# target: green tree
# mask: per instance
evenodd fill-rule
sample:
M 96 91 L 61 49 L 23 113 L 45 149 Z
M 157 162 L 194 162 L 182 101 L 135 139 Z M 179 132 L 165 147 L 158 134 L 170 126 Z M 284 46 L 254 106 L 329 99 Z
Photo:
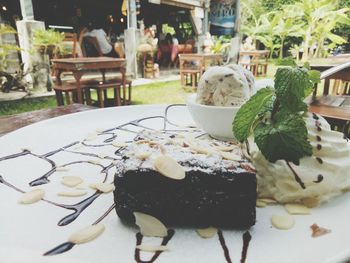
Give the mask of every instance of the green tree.
M 336 10 L 339 0 L 303 0 L 292 5 L 287 5 L 284 9 L 287 13 L 292 14 L 296 19 L 298 17 L 304 21 L 304 25 L 302 29 L 304 42 L 303 49 L 303 59 L 304 61 L 314 56 L 319 56 L 324 47 L 324 44 L 326 40 L 336 44 L 345 41 L 344 39 L 332 33 L 337 23 L 350 24 L 350 19 L 346 16 L 350 9 L 348 8 L 344 8 Z M 315 52 L 310 51 L 310 47 L 315 44 L 317 47 Z
M 284 5 L 293 4 L 300 0 L 259 0 L 261 1 L 261 5 L 265 11 L 269 12 L 271 11 L 282 10 Z
M 275 27 L 276 27 L 279 22 L 280 17 L 277 12 L 272 12 L 265 14 L 261 15 L 259 20 L 260 24 L 259 29 L 259 33 L 256 38 L 265 45 L 266 48 L 269 49 L 270 53 L 270 57 L 271 59 L 275 50 L 281 47 L 281 45 L 276 38 L 274 32 Z
M 302 29 L 304 25 L 304 24 L 299 21 L 296 21 L 292 14 L 289 14 L 284 10 L 275 13 L 275 18 L 273 18 L 279 22 L 274 26 L 273 31 L 274 35 L 279 37 L 280 41 L 280 45 L 279 58 L 282 59 L 283 57 L 283 53 L 285 41 L 287 37 L 298 37 L 302 36 L 303 31 Z

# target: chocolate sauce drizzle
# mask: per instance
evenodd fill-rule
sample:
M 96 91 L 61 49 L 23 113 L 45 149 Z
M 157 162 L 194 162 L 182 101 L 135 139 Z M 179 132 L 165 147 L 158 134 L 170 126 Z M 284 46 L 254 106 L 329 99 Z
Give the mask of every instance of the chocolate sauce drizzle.
M 241 258 L 240 262 L 243 263 L 245 263 L 247 256 L 249 245 L 252 238 L 251 233 L 250 235 L 249 231 L 246 231 L 243 235 L 242 237 L 243 241 L 243 245 L 241 254 Z M 222 247 L 226 261 L 228 263 L 232 263 L 231 256 L 230 258 L 229 250 L 226 244 L 226 243 L 222 230 L 219 229 L 218 231 L 218 235 L 221 247 Z
M 135 249 L 134 258 L 137 263 L 151 263 L 155 262 L 160 255 L 163 251 L 156 251 L 151 258 L 151 259 L 146 261 L 141 259 L 140 254 L 140 249 L 136 248 Z M 168 231 L 168 235 L 162 239 L 161 245 L 166 246 L 173 236 L 174 236 L 175 232 L 173 229 L 169 229 Z M 138 246 L 142 244 L 143 235 L 139 232 L 136 235 L 136 246 Z
M 249 231 L 247 231 L 243 234 L 242 239 L 243 237 L 243 247 L 241 255 L 241 261 L 239 262 L 244 263 L 245 263 L 247 255 L 249 245 L 252 238 L 251 233 L 250 235 Z
M 218 235 L 220 243 L 221 246 L 224 252 L 224 255 L 227 263 L 232 263 L 229 252 L 229 249 L 228 249 L 223 235 L 222 230 L 219 229 L 218 231 Z
M 61 254 L 66 252 L 72 249 L 76 244 L 71 242 L 65 242 L 48 251 L 43 254 L 43 256 L 51 256 Z M 112 204 L 109 209 L 92 224 L 93 225 L 95 225 L 99 223 L 115 208 L 115 204 Z
M 302 189 L 306 189 L 304 182 L 303 182 L 296 172 L 292 167 L 288 161 L 286 161 L 287 166 L 289 167 L 293 174 L 296 181 L 300 185 Z
M 114 166 L 114 162 L 120 160 L 123 155 L 119 152 L 125 147 L 120 147 L 115 152 L 115 156 L 102 158 L 96 154 L 81 152 L 69 149 L 81 143 L 82 146 L 95 148 L 109 146 L 118 136 L 119 131 L 127 132 L 131 134 L 138 134 L 138 132 L 128 128 L 132 126 L 153 131 L 154 129 L 141 123 L 153 119 L 159 119 L 163 121 L 163 132 L 170 134 L 180 131 L 190 131 L 170 121 L 168 115 L 170 107 L 184 106 L 184 104 L 176 104 L 166 107 L 164 116 L 153 116 L 138 119 L 101 132 L 96 136 L 109 136 L 103 140 L 103 144 L 91 144 L 86 142 L 86 140 L 78 141 L 69 144 L 41 155 L 36 154 L 26 149 L 21 152 L 2 157 L 0 157 L 0 162 L 29 155 L 42 160 L 50 165 L 51 169 L 44 174 L 30 182 L 29 186 L 36 186 L 50 183 L 49 178 L 56 172 L 58 167 L 54 161 L 49 158 L 59 153 L 66 152 L 79 155 L 92 157 L 112 161 L 106 166 L 88 161 L 75 161 L 58 166 L 61 167 L 66 167 L 77 164 L 90 164 L 100 166 L 101 170 L 100 174 L 104 176 L 103 182 L 107 181 L 109 170 Z M 60 204 L 43 198 L 42 201 L 46 202 L 54 206 L 73 211 L 72 213 L 59 220 L 58 225 L 65 226 L 77 219 L 81 213 L 93 203 L 102 193 L 97 190 L 94 194 L 73 205 Z M 70 250 L 76 245 L 70 242 L 65 242 L 42 254 L 45 256 L 49 256 L 61 254 Z M 135 249 L 135 262 L 155 262 L 162 252 L 161 251 L 155 252 L 151 259 L 147 261 L 140 260 L 140 249 Z M 5 180 L 4 176 L 0 175 L 0 184 L 4 185 L 20 193 L 26 192 Z M 225 257 L 230 261 L 229 253 L 222 233 L 220 229 L 219 234 L 220 243 L 226 248 Z M 115 207 L 114 203 L 108 210 L 93 223 L 93 225 L 100 223 Z M 175 230 L 168 230 L 168 236 L 163 238 L 162 245 L 166 245 L 174 235 Z M 139 232 L 136 236 L 137 245 L 142 244 L 142 236 Z M 244 245 L 243 248 L 247 252 L 249 241 Z M 168 129 L 167 125 L 172 125 L 178 129 Z M 242 251 L 242 258 L 245 258 L 246 252 Z M 199 131 L 192 128 L 191 131 Z
M 323 175 L 319 174 L 317 177 L 317 180 L 313 181 L 315 183 L 321 183 L 322 182 L 324 178 Z

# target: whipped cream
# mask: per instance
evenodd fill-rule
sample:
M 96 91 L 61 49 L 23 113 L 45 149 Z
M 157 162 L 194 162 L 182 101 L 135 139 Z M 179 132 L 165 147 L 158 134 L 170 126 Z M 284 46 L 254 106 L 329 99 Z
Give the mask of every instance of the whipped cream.
M 258 196 L 273 198 L 281 203 L 296 202 L 300 202 L 310 206 L 316 206 L 321 203 L 326 201 L 335 196 L 339 195 L 344 191 L 350 189 L 350 142 L 346 139 L 342 133 L 331 130 L 330 126 L 325 119 L 317 115 L 308 113 L 308 115 L 305 119 L 308 132 L 308 138 L 312 146 L 313 152 L 312 156 L 303 157 L 298 165 L 283 160 L 279 160 L 274 163 L 267 161 L 261 152 L 256 149 L 252 149 L 251 153 L 252 161 L 257 171 L 258 187 Z
M 199 82 L 197 92 L 197 101 L 199 104 L 219 106 L 242 106 L 250 97 L 254 88 L 254 77 L 251 72 L 240 66 L 232 64 L 233 65 L 209 67 L 202 76 Z

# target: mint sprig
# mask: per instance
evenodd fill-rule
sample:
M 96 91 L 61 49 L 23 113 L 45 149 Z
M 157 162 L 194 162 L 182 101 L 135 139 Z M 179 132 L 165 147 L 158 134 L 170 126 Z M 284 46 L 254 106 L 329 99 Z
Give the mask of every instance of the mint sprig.
M 312 153 L 312 148 L 308 139 L 308 134 L 305 121 L 303 119 L 303 115 L 307 110 L 307 105 L 303 102 L 304 98 L 310 94 L 315 83 L 319 82 L 319 73 L 315 71 L 311 71 L 306 68 L 290 67 L 284 67 L 277 70 L 275 77 L 275 83 L 274 90 L 269 88 L 261 89 L 244 104 L 237 113 L 233 122 L 233 131 L 237 140 L 243 142 L 252 134 L 254 134 L 254 139 L 260 150 L 267 159 L 271 162 L 281 159 L 298 164 L 300 159 L 304 156 L 310 156 Z
M 263 154 L 270 162 L 274 162 L 280 159 L 291 161 L 298 165 L 300 157 L 312 154 L 312 149 L 310 144 L 307 139 L 308 133 L 303 119 L 301 115 L 293 114 L 286 117 L 277 122 L 270 124 L 260 123 L 255 130 L 254 136 L 256 143 Z
M 269 88 L 263 88 L 250 98 L 250 100 L 240 108 L 233 123 L 234 130 L 236 139 L 240 141 L 245 141 L 249 137 L 252 132 L 253 125 L 256 120 L 256 116 L 263 112 L 263 109 L 267 107 L 273 103 L 272 99 L 273 99 L 275 94 L 273 89 Z

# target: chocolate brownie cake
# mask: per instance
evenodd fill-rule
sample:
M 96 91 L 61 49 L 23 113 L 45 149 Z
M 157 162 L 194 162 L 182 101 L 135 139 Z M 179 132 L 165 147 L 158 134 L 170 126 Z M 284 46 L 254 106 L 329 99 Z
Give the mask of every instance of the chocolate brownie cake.
M 210 139 L 196 139 L 190 136 L 180 134 L 171 136 L 167 134 L 142 132 L 133 143 L 122 149 L 123 160 L 117 164 L 117 170 L 114 183 L 116 187 L 114 194 L 117 215 L 124 221 L 134 222 L 133 212 L 140 212 L 154 216 L 168 226 L 182 226 L 205 227 L 209 226 L 239 228 L 246 228 L 255 224 L 256 187 L 257 189 L 255 171 L 243 156 L 241 150 L 237 145 Z

